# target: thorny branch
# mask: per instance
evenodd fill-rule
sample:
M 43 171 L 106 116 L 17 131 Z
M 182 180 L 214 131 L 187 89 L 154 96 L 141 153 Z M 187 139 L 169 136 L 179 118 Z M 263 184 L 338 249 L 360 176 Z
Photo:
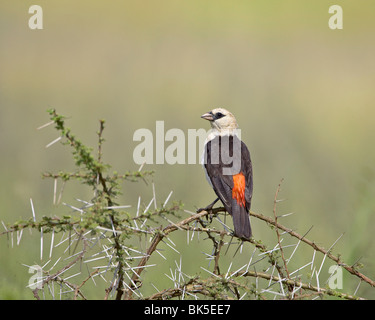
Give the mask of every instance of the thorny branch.
M 140 273 L 145 269 L 141 268 L 146 265 L 152 254 L 156 249 L 161 240 L 170 233 L 179 229 L 196 231 L 217 234 L 221 237 L 220 241 L 221 245 L 216 252 L 215 257 L 215 264 L 214 271 L 218 271 L 218 260 L 219 254 L 222 244 L 223 235 L 232 236 L 229 232 L 206 228 L 198 228 L 189 226 L 189 223 L 213 213 L 216 214 L 220 212 L 225 212 L 224 207 L 216 208 L 211 211 L 202 211 L 194 215 L 175 224 L 169 225 L 156 234 L 150 246 L 147 251 L 147 254 L 138 265 L 139 269 L 134 275 L 132 279 L 132 283 L 140 283 Z M 269 274 L 248 271 L 245 273 L 240 273 L 237 275 L 246 276 L 259 277 L 277 282 L 281 282 L 285 284 L 290 292 L 294 291 L 296 287 L 315 292 L 319 294 L 324 294 L 349 299 L 359 299 L 352 295 L 339 293 L 335 291 L 317 287 L 294 280 L 290 279 L 290 275 L 283 277 L 283 269 L 278 264 L 272 253 L 263 244 L 253 239 L 249 240 L 245 240 L 255 245 L 261 252 L 266 253 L 269 257 L 271 264 L 275 266 L 281 277 L 274 276 Z M 322 253 L 329 258 L 337 263 L 338 265 L 343 267 L 352 274 L 360 278 L 372 286 L 374 286 L 374 281 L 353 268 L 344 263 L 337 257 L 333 255 L 327 250 L 317 245 L 312 241 L 292 230 L 278 223 L 271 218 L 255 212 L 250 212 L 250 215 L 266 222 L 274 226 L 278 229 L 285 231 L 290 235 L 307 244 L 317 251 Z M 132 295 L 132 290 L 126 290 L 125 299 L 131 299 Z M 167 292 L 154 296 L 154 298 L 159 297 L 168 296 Z M 179 290 L 173 289 L 172 296 L 176 296 Z M 128 284 L 132 289 L 136 289 L 133 284 Z M 285 258 L 282 259 L 286 264 Z M 279 246 L 281 247 L 280 241 Z M 219 272 L 214 272 L 218 274 Z
M 5 231 L 0 234 L 13 238 L 13 233 L 17 233 L 17 245 L 24 229 L 37 229 L 41 231 L 54 233 L 63 232 L 59 245 L 68 239 L 71 241 L 71 231 L 75 232 L 77 242 L 74 249 L 81 243 L 82 250 L 65 259 L 75 258 L 55 272 L 45 271 L 41 287 L 32 291 L 35 298 L 40 300 L 39 291 L 50 284 L 54 282 L 66 287 L 74 294 L 73 298 L 86 298 L 82 290 L 89 280 L 99 276 L 103 278 L 106 273 L 112 273 L 112 279 L 105 292 L 104 298 L 108 300 L 114 292 L 116 299 L 133 299 L 135 294 L 138 298 L 149 299 L 169 299 L 175 297 L 184 299 L 187 294 L 197 299 L 198 295 L 215 299 L 241 299 L 246 295 L 264 299 L 272 286 L 279 286 L 279 294 L 285 299 L 301 299 L 325 295 L 348 299 L 358 299 L 359 297 L 314 285 L 302 281 L 300 275 L 295 276 L 287 267 L 290 260 L 286 259 L 280 231 L 299 241 L 304 243 L 313 249 L 314 253 L 319 252 L 332 261 L 374 288 L 375 282 L 367 276 L 359 272 L 355 265 L 350 266 L 342 261 L 340 256 L 332 255 L 333 244 L 329 249 L 323 248 L 299 233 L 279 223 L 276 208 L 281 181 L 274 197 L 273 218 L 254 212 L 249 212 L 252 217 L 265 222 L 275 230 L 277 238 L 277 244 L 272 250 L 257 239 L 242 240 L 235 254 L 247 241 L 255 248 L 253 254 L 258 250 L 258 261 L 252 262 L 252 255 L 248 264 L 233 272 L 229 269 L 224 275 L 221 257 L 226 254 L 232 242 L 233 234 L 224 226 L 224 230 L 214 228 L 211 224 L 213 216 L 217 220 L 219 214 L 226 211 L 220 207 L 192 214 L 187 218 L 174 222 L 166 217 L 180 210 L 181 206 L 175 205 L 169 208 L 165 208 L 166 201 L 162 207 L 158 209 L 156 204 L 155 189 L 153 199 L 143 212 L 140 212 L 140 202 L 135 216 L 118 209 L 116 197 L 120 192 L 118 181 L 144 179 L 145 172 L 140 172 L 143 166 L 137 171 L 120 175 L 114 172 L 111 176 L 106 171 L 110 166 L 103 163 L 103 131 L 105 122 L 101 119 L 98 134 L 97 157 L 93 157 L 90 149 L 77 139 L 64 124 L 64 117 L 57 114 L 54 110 L 50 110 L 51 122 L 61 134 L 60 138 L 54 140 L 49 146 L 65 137 L 65 143 L 73 147 L 73 154 L 77 169 L 75 172 L 44 173 L 44 177 L 54 179 L 54 204 L 56 204 L 56 184 L 58 179 L 63 180 L 63 187 L 68 180 L 78 180 L 94 189 L 94 198 L 90 201 L 82 201 L 86 204 L 81 209 L 69 205 L 78 216 L 44 217 L 37 221 L 33 211 L 33 218 L 7 226 L 3 223 Z M 174 231 L 203 233 L 207 235 L 206 239 L 212 243 L 212 252 L 209 256 L 214 263 L 213 272 L 204 269 L 211 275 L 205 278 L 196 275 L 192 276 L 182 275 L 181 264 L 177 267 L 182 279 L 174 279 L 174 288 L 163 289 L 145 298 L 139 290 L 145 280 L 141 276 L 144 270 L 149 267 L 148 262 L 155 251 L 160 253 L 158 247 L 160 243 L 170 240 L 170 236 Z M 71 267 L 100 259 L 107 261 L 105 266 L 98 266 L 77 284 L 71 282 L 69 277 L 62 277 Z M 134 247 L 131 238 L 140 234 L 152 235 L 151 242 L 146 250 Z M 255 271 L 256 264 L 264 259 L 269 262 L 264 272 Z M 158 221 L 160 217 L 170 222 L 166 227 L 162 228 Z M 257 284 L 260 279 L 268 281 L 267 285 L 259 290 Z M 93 248 L 101 249 L 87 258 L 86 254 Z M 151 227 L 148 220 L 155 222 L 159 227 Z M 149 210 L 152 201 L 155 205 L 155 210 Z M 249 283 L 248 278 L 254 278 L 256 283 Z M 69 237 L 63 240 L 65 232 L 69 232 Z M 51 239 L 51 253 L 55 245 Z M 228 248 L 223 255 L 223 249 L 227 244 Z M 203 218 L 211 218 L 207 223 Z M 224 240 L 230 238 L 229 243 Z
M 234 280 L 230 279 L 226 279 L 222 276 L 218 277 L 209 277 L 206 279 L 195 278 L 190 280 L 185 284 L 177 288 L 172 288 L 163 290 L 145 298 L 145 300 L 162 300 L 169 299 L 173 297 L 182 297 L 185 293 L 195 294 L 199 293 L 205 296 L 212 296 L 216 293 L 209 289 L 220 283 L 225 282 L 233 286 L 233 288 L 241 288 L 246 290 L 246 292 L 251 292 L 258 296 L 259 299 L 264 299 L 261 293 L 255 293 L 252 288 Z M 294 299 L 304 298 L 316 295 L 327 295 L 341 298 L 349 300 L 363 300 L 363 298 L 348 294 L 343 293 L 328 289 L 321 288 L 290 279 L 283 279 L 277 276 L 274 276 L 264 272 L 249 271 L 245 272 L 240 272 L 236 275 L 239 277 L 248 277 L 259 278 L 267 280 L 271 280 L 276 283 L 280 281 L 295 289 L 303 289 L 312 292 L 302 295 L 295 295 Z M 231 299 L 229 296 L 221 296 L 220 299 Z
M 75 289 L 75 297 L 79 295 L 84 299 L 86 299 L 82 293 L 81 294 L 80 288 L 83 284 L 79 286 L 78 286 L 67 281 L 63 279 L 60 275 L 74 265 L 83 258 L 85 253 L 87 249 L 87 240 L 81 237 L 83 244 L 83 248 L 79 255 L 75 259 L 53 274 L 51 275 L 48 274 L 45 280 L 43 280 L 42 284 L 36 288 L 32 291 L 34 296 L 37 300 L 40 300 L 38 293 L 39 290 L 44 288 L 45 285 L 52 281 L 60 282 L 65 284 L 69 287 Z
M 303 236 L 292 230 L 276 222 L 271 218 L 263 215 L 259 213 L 251 212 L 250 211 L 250 215 L 268 223 L 273 226 L 288 233 L 290 236 L 294 237 L 310 246 L 315 250 L 322 253 L 330 259 L 334 261 L 338 265 L 342 267 L 350 273 L 356 276 L 373 287 L 375 287 L 375 281 L 356 270 L 354 266 L 350 266 L 343 262 L 340 258 L 336 256 L 331 253 L 332 247 L 331 250 L 327 250 L 322 247 L 318 246 L 317 244 Z
M 280 237 L 279 228 L 276 228 L 276 233 L 278 242 L 278 246 L 280 249 L 281 257 L 284 265 L 284 269 L 286 273 L 287 277 L 287 279 L 290 279 L 290 276 L 286 260 L 284 255 L 284 251 L 282 246 Z M 274 218 L 275 223 L 277 224 L 277 216 L 276 211 L 278 200 L 278 195 L 280 191 L 282 182 L 283 182 L 283 179 L 282 179 L 279 184 L 275 193 L 273 210 Z M 293 292 L 293 286 L 289 284 L 287 284 L 287 287 L 290 293 Z M 290 294 L 288 297 L 290 298 Z M 283 273 L 279 274 L 282 275 L 282 274 Z
M 158 245 L 162 240 L 165 237 L 170 233 L 179 229 L 195 220 L 199 219 L 209 214 L 210 213 L 206 211 L 201 211 L 203 212 L 198 213 L 187 218 L 181 221 L 176 224 L 171 224 L 166 227 L 162 230 L 157 232 L 154 236 L 153 240 L 145 255 L 142 259 L 138 265 L 137 271 L 134 274 L 129 285 L 133 289 L 135 289 L 133 283 L 137 284 L 140 280 L 140 275 L 144 269 L 145 264 L 146 265 L 152 254 L 156 249 Z M 125 299 L 131 299 L 133 290 L 127 290 L 125 295 Z M 222 211 L 222 207 L 217 209 L 213 209 L 214 213 Z

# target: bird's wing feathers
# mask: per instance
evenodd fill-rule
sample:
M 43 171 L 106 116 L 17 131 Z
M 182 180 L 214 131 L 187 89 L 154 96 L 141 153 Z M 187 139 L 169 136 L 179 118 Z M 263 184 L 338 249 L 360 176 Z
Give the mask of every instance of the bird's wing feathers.
M 207 175 L 213 187 L 215 192 L 220 199 L 223 203 L 227 211 L 229 211 L 231 207 L 231 198 L 229 196 L 233 187 L 233 181 L 230 176 L 224 176 L 222 173 L 222 164 L 220 161 L 216 162 L 216 155 L 215 153 L 219 145 L 219 138 L 215 138 L 206 144 L 205 151 L 205 155 L 204 166 L 206 170 Z
M 245 179 L 246 184 L 245 191 L 246 208 L 248 211 L 250 210 L 251 202 L 253 191 L 253 180 L 252 165 L 251 160 L 250 153 L 246 145 L 241 140 L 241 172 L 243 172 Z
M 239 139 L 235 136 L 226 136 L 222 137 L 218 136 L 206 143 L 205 152 L 205 160 L 204 165 L 208 176 L 212 184 L 217 195 L 223 203 L 227 210 L 227 211 L 231 212 L 232 202 L 233 196 L 232 192 L 234 187 L 233 175 L 223 174 L 223 169 L 232 166 L 232 163 L 224 163 L 222 157 L 222 152 L 226 152 L 222 146 L 222 139 L 229 138 L 229 156 L 233 158 L 240 155 L 233 155 L 233 139 Z M 241 140 L 241 166 L 237 173 L 241 173 L 244 175 L 246 184 L 245 189 L 244 196 L 247 212 L 250 208 L 253 188 L 252 175 L 252 168 L 249 151 L 245 144 Z

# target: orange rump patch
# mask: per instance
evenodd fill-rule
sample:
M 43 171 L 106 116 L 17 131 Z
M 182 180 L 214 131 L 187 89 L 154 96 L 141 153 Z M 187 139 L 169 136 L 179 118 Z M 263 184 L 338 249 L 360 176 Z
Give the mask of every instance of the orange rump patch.
M 244 206 L 245 208 L 245 187 L 246 185 L 245 178 L 242 172 L 240 172 L 240 173 L 233 176 L 233 181 L 234 185 L 232 191 L 232 198 L 237 200 L 237 202 L 240 206 Z

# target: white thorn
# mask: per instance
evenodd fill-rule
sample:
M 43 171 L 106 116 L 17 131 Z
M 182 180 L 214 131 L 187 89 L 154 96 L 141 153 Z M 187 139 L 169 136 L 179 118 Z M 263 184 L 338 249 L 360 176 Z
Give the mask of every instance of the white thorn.
M 45 146 L 45 148 L 48 148 L 62 139 L 62 136 L 61 136 L 57 138 Z
M 43 229 L 41 226 L 41 232 L 40 230 L 41 234 L 41 238 L 40 251 L 40 259 L 43 260 Z
M 51 241 L 50 250 L 49 258 L 53 257 L 52 256 L 53 247 L 54 241 L 54 229 L 52 229 Z
M 39 130 L 40 130 L 54 123 L 54 121 L 51 121 L 43 125 L 42 125 L 36 129 Z
M 174 191 L 171 191 L 168 196 L 163 205 L 161 206 L 164 208 L 168 202 L 173 192 Z
M 32 210 L 33 218 L 34 222 L 36 222 L 36 219 L 34 207 L 33 203 L 32 198 L 30 198 L 30 202 Z

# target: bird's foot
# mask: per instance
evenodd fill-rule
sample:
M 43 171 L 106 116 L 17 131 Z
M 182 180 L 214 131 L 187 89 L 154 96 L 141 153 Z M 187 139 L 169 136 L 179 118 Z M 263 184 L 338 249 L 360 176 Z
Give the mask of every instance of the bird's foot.
M 199 213 L 203 211 L 212 212 L 212 210 L 213 206 L 206 206 L 208 207 L 200 208 L 196 211 L 198 212 L 196 213 Z
M 198 213 L 202 212 L 203 211 L 211 212 L 212 215 L 212 209 L 213 207 L 219 199 L 218 197 L 217 199 L 215 199 L 212 203 L 207 206 L 203 208 L 198 209 L 197 212 Z

